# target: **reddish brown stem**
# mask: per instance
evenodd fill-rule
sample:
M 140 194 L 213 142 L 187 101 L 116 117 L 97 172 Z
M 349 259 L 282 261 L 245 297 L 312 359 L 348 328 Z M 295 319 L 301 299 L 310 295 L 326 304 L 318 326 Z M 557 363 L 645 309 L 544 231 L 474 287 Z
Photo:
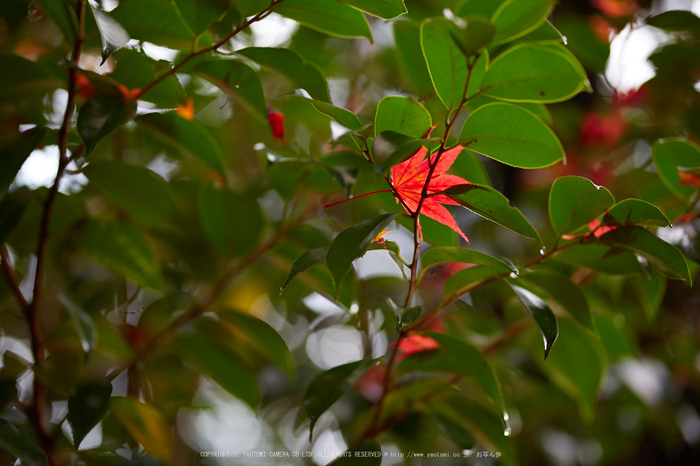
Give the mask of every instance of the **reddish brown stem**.
M 40 226 L 36 256 L 36 265 L 32 296 L 32 301 L 26 314 L 30 333 L 31 348 L 35 365 L 40 366 L 44 360 L 44 339 L 41 315 L 41 297 L 43 285 L 45 261 L 51 215 L 62 177 L 68 163 L 67 148 L 68 135 L 74 110 L 76 67 L 70 66 L 68 70 L 68 98 L 62 124 L 58 133 L 59 163 L 55 179 L 45 201 Z M 39 377 L 35 375 L 33 385 L 33 403 L 30 412 L 30 419 L 36 431 L 40 446 L 46 454 L 50 465 L 54 464 L 53 455 L 53 440 L 50 432 L 45 388 Z M 84 38 L 84 22 L 86 5 L 85 1 L 77 1 L 77 16 L 79 27 L 78 35 L 71 54 L 72 63 L 78 63 L 81 55 Z
M 173 75 L 186 64 L 196 57 L 206 53 L 211 52 L 216 50 L 225 44 L 239 33 L 247 28 L 252 24 L 260 20 L 264 17 L 277 5 L 284 0 L 274 0 L 270 5 L 242 25 L 238 27 L 228 35 L 216 43 L 211 46 L 204 48 L 189 55 L 180 62 L 174 65 L 171 69 L 159 76 L 146 86 L 144 87 L 136 98 L 144 95 L 157 85 L 168 77 Z
M 339 201 L 329 204 L 324 205 L 324 208 L 327 209 L 336 205 L 349 201 L 356 199 L 374 194 L 388 192 L 393 192 L 393 190 L 391 189 L 386 189 L 384 190 L 374 191 L 372 192 L 363 194 Z

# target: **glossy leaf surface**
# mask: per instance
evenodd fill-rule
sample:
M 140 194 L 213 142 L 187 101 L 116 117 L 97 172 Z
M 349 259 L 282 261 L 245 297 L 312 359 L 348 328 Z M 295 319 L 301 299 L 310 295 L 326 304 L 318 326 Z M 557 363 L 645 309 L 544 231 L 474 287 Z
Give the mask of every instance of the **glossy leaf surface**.
M 509 165 L 522 168 L 540 168 L 552 165 L 564 157 L 564 152 L 560 142 L 550 128 L 537 117 L 525 109 L 510 104 L 500 103 L 494 103 L 482 106 L 472 113 L 465 122 L 460 135 L 460 142 L 470 150 L 489 157 Z
M 275 12 L 281 15 L 294 20 L 306 26 L 326 34 L 337 37 L 364 37 L 372 41 L 372 34 L 368 24 L 362 12 L 352 7 L 336 1 L 330 2 L 323 0 L 286 0 L 275 8 Z
M 592 420 L 600 387 L 607 367 L 607 359 L 599 341 L 588 332 L 583 329 L 568 318 L 561 318 L 559 322 L 560 337 L 558 340 L 556 349 L 545 362 L 540 364 L 541 368 L 550 378 L 558 386 L 577 401 L 583 419 Z
M 475 347 L 464 341 L 442 333 L 429 332 L 425 334 L 441 345 L 439 349 L 414 353 L 399 363 L 398 369 L 403 372 L 413 371 L 446 372 L 473 377 L 482 386 L 493 403 L 498 413 L 505 414 L 500 384 L 494 370 L 486 358 Z
M 49 463 L 45 453 L 37 445 L 31 441 L 11 423 L 4 419 L 0 419 L 0 447 L 14 455 L 23 462 L 31 466 L 43 466 Z
M 679 172 L 685 169 L 695 169 L 700 168 L 700 147 L 696 144 L 690 141 L 683 139 L 670 139 L 656 142 L 653 147 L 653 159 L 658 173 L 667 188 L 675 195 L 681 199 L 686 199 L 693 194 L 696 190 L 691 184 L 682 184 Z
M 585 72 L 575 59 L 556 47 L 525 44 L 521 44 L 510 48 L 493 60 L 481 84 L 482 92 L 491 97 L 508 101 L 542 102 L 547 103 L 557 102 L 569 99 L 586 87 L 587 80 Z
M 100 95 L 88 100 L 81 108 L 78 114 L 77 129 L 84 142 L 87 155 L 90 155 L 100 141 L 131 119 L 135 112 L 136 108 L 135 102 L 131 100 L 127 100 L 122 96 Z
M 326 259 L 327 265 L 334 279 L 337 288 L 354 260 L 364 254 L 372 240 L 395 218 L 397 214 L 383 214 L 361 222 L 349 228 L 338 234 L 329 247 Z
M 588 179 L 576 176 L 559 177 L 552 185 L 549 198 L 549 205 L 550 219 L 555 231 L 558 235 L 570 233 L 587 224 L 604 212 L 614 204 L 613 195 L 604 187 L 595 185 Z
M 557 340 L 559 333 L 558 324 L 553 312 L 544 301 L 526 289 L 516 285 L 509 283 L 511 287 L 528 311 L 536 324 L 542 336 L 544 344 L 544 359 L 547 359 L 554 344 Z
M 107 413 L 109 409 L 110 400 L 112 393 L 112 385 L 108 383 L 96 381 L 87 383 L 78 387 L 74 394 L 68 399 L 68 420 L 70 423 L 73 435 L 74 443 L 77 449 L 85 437 L 102 419 Z
M 280 48 L 256 47 L 251 47 L 237 51 L 238 54 L 242 55 L 263 66 L 274 70 L 289 78 L 296 87 L 305 89 L 313 98 L 323 102 L 330 103 L 330 98 L 327 81 L 317 66 L 307 62 L 300 56 L 292 50 Z
M 672 245 L 662 240 L 646 229 L 639 227 L 629 226 L 631 227 L 622 227 L 611 231 L 601 236 L 600 241 L 630 250 L 642 255 L 653 264 L 665 275 L 670 278 L 684 280 L 689 283 L 692 281 L 686 260 L 678 249 Z
M 432 121 L 429 113 L 421 104 L 411 97 L 389 96 L 382 99 L 378 105 L 375 118 L 375 136 L 385 131 L 391 131 L 409 136 L 416 139 L 424 138 L 432 126 Z
M 526 237 L 534 239 L 542 243 L 539 234 L 532 225 L 518 209 L 511 206 L 507 198 L 491 187 L 474 184 L 453 187 L 445 192 L 449 196 L 461 205 L 484 218 L 500 225 Z
M 317 248 L 307 252 L 295 260 L 285 281 L 280 289 L 280 294 L 287 286 L 296 276 L 313 267 L 325 261 L 328 250 L 328 248 Z
M 311 421 L 310 428 L 310 436 L 312 436 L 314 427 L 321 415 L 327 410 L 365 374 L 375 360 L 364 359 L 353 362 L 337 366 L 319 374 L 311 381 L 306 390 L 302 403 Z

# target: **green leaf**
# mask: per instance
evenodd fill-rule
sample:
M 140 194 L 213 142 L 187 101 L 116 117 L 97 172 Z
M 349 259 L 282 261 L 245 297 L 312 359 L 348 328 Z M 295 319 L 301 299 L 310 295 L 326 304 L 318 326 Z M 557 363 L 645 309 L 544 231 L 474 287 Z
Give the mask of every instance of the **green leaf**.
M 637 296 L 649 321 L 653 321 L 658 312 L 664 297 L 666 290 L 666 279 L 659 273 L 652 269 L 647 270 L 647 277 L 631 277 L 632 284 L 637 292 Z
M 586 178 L 575 176 L 566 176 L 555 179 L 550 191 L 549 200 L 549 212 L 552 225 L 558 236 L 570 233 L 589 223 L 613 205 L 614 199 L 611 193 L 604 187 L 596 185 Z
M 136 111 L 136 103 L 132 100 L 125 100 L 124 96 L 100 95 L 89 99 L 81 108 L 78 115 L 77 124 L 77 130 L 84 142 L 87 157 L 91 154 L 99 142 L 118 128 L 130 120 Z
M 443 293 L 443 304 L 453 301 L 460 296 L 470 291 L 479 285 L 486 281 L 490 281 L 497 277 L 501 276 L 507 273 L 502 266 L 486 265 L 477 265 L 460 271 L 450 276 L 446 281 Z
M 237 329 L 237 335 L 250 342 L 255 349 L 268 360 L 284 371 L 292 378 L 296 378 L 296 370 L 289 350 L 283 338 L 267 323 L 249 314 L 235 311 L 230 309 L 226 309 L 218 313 L 224 322 L 229 323 Z
M 92 3 L 88 3 L 92 12 L 102 41 L 102 61 L 100 65 L 102 65 L 112 53 L 126 45 L 130 39 L 129 35 L 125 29 L 107 13 L 96 7 Z
M 496 34 L 496 27 L 490 21 L 479 15 L 474 16 L 468 16 L 464 18 L 466 23 L 465 27 L 451 28 L 450 33 L 456 44 L 466 57 L 474 55 L 488 45 L 492 41 Z
M 332 105 L 328 103 L 316 100 L 315 99 L 312 103 L 315 109 L 321 113 L 332 118 L 343 126 L 353 131 L 357 131 L 361 129 L 363 125 L 357 116 L 352 112 L 346 109 Z
M 599 390 L 607 367 L 607 359 L 601 344 L 599 340 L 567 318 L 561 318 L 559 329 L 562 337 L 558 339 L 556 351 L 550 355 L 546 363 L 540 362 L 540 366 L 550 380 L 577 401 L 581 413 L 585 421 L 592 421 Z
M 48 464 L 48 460 L 44 452 L 36 444 L 31 441 L 11 423 L 4 419 L 0 418 L 0 447 L 15 456 L 23 462 L 30 466 L 44 466 Z
M 36 2 L 41 8 L 56 24 L 64 35 L 66 42 L 72 46 L 78 35 L 78 22 L 76 13 L 72 4 L 68 1 L 56 0 L 36 0 Z
M 89 354 L 95 349 L 97 342 L 97 331 L 93 319 L 83 310 L 81 306 L 76 303 L 65 295 L 57 291 L 57 296 L 60 302 L 64 305 L 75 325 L 78 331 L 82 347 L 84 352 Z
M 236 53 L 242 55 L 263 66 L 274 70 L 287 77 L 296 87 L 305 89 L 314 99 L 330 104 L 331 102 L 327 81 L 317 66 L 311 63 L 305 61 L 302 57 L 292 50 L 280 48 L 252 47 L 236 51 Z
M 473 249 L 445 246 L 429 248 L 420 258 L 420 264 L 423 269 L 445 262 L 463 262 L 467 264 L 494 265 L 499 267 L 503 267 L 506 271 L 518 273 L 518 269 L 513 264 L 505 262 L 497 258 Z
M 252 16 L 258 13 L 270 5 L 270 0 L 233 0 L 232 2 L 233 6 L 239 11 L 241 16 L 245 18 L 246 17 Z
M 310 420 L 310 438 L 312 437 L 315 424 L 323 413 L 327 410 L 365 374 L 374 362 L 374 359 L 363 359 L 357 361 L 337 366 L 319 374 L 311 381 L 306 390 L 302 403 Z
M 488 1 L 480 0 L 463 0 L 460 5 L 456 7 L 454 11 L 457 16 L 464 17 L 471 15 L 480 15 L 487 18 L 491 18 L 497 10 L 506 0 L 492 0 Z
M 208 335 L 198 332 L 198 333 L 179 334 L 176 338 L 178 350 L 182 357 L 232 395 L 247 403 L 251 408 L 255 409 L 259 398 L 257 384 L 254 375 L 249 368 L 236 353 L 211 339 Z
M 382 462 L 382 454 L 381 445 L 375 440 L 366 440 L 354 446 L 346 451 L 334 464 L 338 466 L 356 466 L 360 465 L 365 466 L 380 466 Z
M 646 24 L 668 32 L 690 32 L 694 37 L 694 39 L 700 38 L 700 19 L 697 15 L 690 11 L 684 10 L 671 10 L 650 17 L 645 20 Z
M 616 225 L 625 226 L 629 225 L 648 226 L 659 226 L 663 227 L 670 226 L 670 222 L 663 212 L 654 205 L 639 199 L 626 199 L 617 203 L 606 212 L 603 218 L 603 223 L 607 225 Z
M 482 92 L 491 97 L 506 101 L 519 102 L 534 102 L 551 103 L 567 100 L 586 88 L 587 81 L 585 72 L 579 63 L 572 57 L 563 53 L 559 48 L 543 45 L 519 44 L 510 48 L 493 60 L 481 84 Z
M 544 301 L 529 291 L 519 286 L 517 286 L 509 282 L 510 286 L 525 306 L 538 328 L 542 336 L 544 344 L 544 359 L 546 360 L 550 352 L 553 345 L 557 339 L 559 331 L 557 321 L 554 314 Z
M 93 381 L 79 386 L 73 394 L 68 398 L 68 421 L 70 422 L 73 435 L 73 442 L 76 449 L 79 449 L 81 442 L 85 437 L 102 419 L 107 414 L 112 393 L 112 387 L 111 383 L 102 381 Z
M 682 200 L 686 200 L 698 190 L 689 184 L 685 185 L 681 185 L 679 170 L 700 168 L 700 146 L 686 139 L 668 139 L 655 142 L 653 146 L 653 159 L 659 176 L 668 189 L 675 195 Z
M 415 139 L 405 135 L 392 131 L 383 131 L 377 135 L 372 143 L 372 154 L 375 164 L 381 167 L 381 172 L 386 173 L 391 167 L 404 161 L 417 153 L 417 151 L 423 147 L 427 148 L 429 152 L 434 149 L 439 145 L 439 139 L 434 138 L 426 139 Z
M 109 198 L 139 221 L 145 225 L 163 228 L 171 226 L 177 215 L 177 206 L 175 196 L 170 187 L 160 176 L 145 167 L 113 161 L 100 161 L 91 163 L 85 168 L 84 173 L 88 179 L 106 193 Z
M 156 408 L 130 397 L 112 397 L 109 404 L 111 412 L 116 416 L 135 440 L 141 444 L 148 453 L 167 464 L 171 464 L 173 457 L 173 441 L 171 431 L 166 421 Z
M 519 273 L 517 268 L 511 263 L 507 263 L 497 258 L 476 250 L 458 247 L 433 247 L 427 251 L 421 256 L 420 263 L 422 268 L 421 275 L 430 267 L 437 264 L 447 262 L 456 262 L 474 264 L 497 266 L 502 267 L 505 271 Z
M 395 96 L 387 96 L 382 99 L 378 105 L 375 117 L 375 136 L 385 131 L 392 131 L 412 137 L 416 139 L 420 139 L 426 136 L 432 124 L 432 120 L 428 111 L 421 104 L 411 97 Z
M 521 277 L 527 282 L 532 283 L 550 295 L 552 299 L 574 318 L 577 322 L 590 330 L 594 329 L 586 296 L 578 286 L 572 282 L 570 278 L 561 274 L 543 271 L 539 271 L 533 272 L 528 271 L 520 273 Z
M 434 88 L 440 99 L 448 109 L 455 109 L 460 103 L 465 93 L 465 88 L 467 83 L 468 69 L 467 59 L 455 42 L 452 35 L 461 33 L 451 21 L 445 18 L 428 18 L 421 23 L 421 44 L 423 52 Z
M 124 223 L 111 222 L 102 220 L 90 220 L 84 224 L 80 241 L 81 247 L 96 260 L 116 274 L 126 276 L 140 285 L 158 290 L 161 289 L 161 283 L 160 268 L 156 255 L 147 241 L 136 226 Z
M 296 276 L 313 267 L 325 261 L 328 249 L 325 247 L 314 249 L 305 253 L 293 262 L 290 272 L 280 290 L 280 295 L 287 286 Z
M 9 187 L 24 163 L 29 156 L 37 147 L 41 142 L 45 133 L 45 129 L 41 127 L 36 127 L 22 133 L 14 140 L 0 149 L 0 196 L 2 196 Z
M 510 206 L 509 200 L 494 188 L 475 184 L 456 186 L 445 191 L 449 197 L 471 211 L 484 218 L 511 230 L 523 236 L 534 239 L 542 245 L 542 241 L 537 231 L 522 213 L 517 208 Z
M 493 43 L 498 44 L 507 42 L 523 36 L 537 28 L 540 24 L 544 22 L 551 12 L 554 6 L 554 1 L 550 0 L 506 0 L 501 5 L 490 20 L 497 26 L 498 31 Z
M 380 215 L 361 222 L 345 230 L 338 234 L 329 247 L 326 259 L 327 266 L 332 275 L 337 289 L 342 279 L 354 260 L 363 255 L 371 242 L 397 215 L 397 213 Z
M 612 247 L 602 244 L 581 244 L 556 252 L 555 259 L 561 261 L 579 266 L 584 266 L 602 272 L 612 274 L 644 274 L 645 270 L 639 262 L 636 256 L 633 252 L 617 247 Z
M 410 21 L 398 21 L 393 23 L 394 35 L 395 40 L 397 57 L 402 73 L 404 80 L 412 91 L 419 96 L 423 96 L 431 92 L 433 86 L 421 48 L 420 29 L 420 24 Z
M 42 66 L 17 55 L 11 54 L 0 55 L 0 102 L 12 102 L 15 106 L 18 99 L 27 98 L 33 98 L 32 103 L 39 104 L 46 94 L 53 91 L 61 86 L 61 81 Z
M 552 130 L 536 116 L 527 110 L 515 105 L 504 103 L 491 103 L 483 106 L 471 113 L 465 122 L 460 135 L 460 142 L 470 150 L 494 159 L 506 164 L 521 168 L 541 168 L 549 166 L 561 160 L 565 155 L 560 142 Z
M 368 23 L 362 12 L 349 6 L 335 1 L 319 0 L 286 0 L 275 7 L 275 12 L 290 19 L 294 20 L 310 28 L 335 37 L 365 37 L 372 42 L 372 34 Z
M 154 79 L 156 75 L 166 72 L 170 65 L 165 66 L 164 62 L 157 62 L 143 53 L 133 49 L 126 48 L 120 50 L 113 55 L 116 65 L 114 69 L 109 76 L 129 89 L 146 88 Z M 160 108 L 170 109 L 185 103 L 186 97 L 183 88 L 176 76 L 172 75 L 166 78 L 156 86 L 139 96 L 139 100 L 151 102 Z
M 211 60 L 199 63 L 194 67 L 193 72 L 214 84 L 228 94 L 248 112 L 254 116 L 260 123 L 268 124 L 267 107 L 260 78 L 254 69 L 240 61 L 227 59 Z
M 199 202 L 200 220 L 204 231 L 210 241 L 220 253 L 227 257 L 239 257 L 253 250 L 259 241 L 264 225 L 264 219 L 259 205 L 255 200 L 247 198 L 230 190 L 216 187 L 212 184 L 208 184 L 200 191 Z
M 595 315 L 595 325 L 606 354 L 610 361 L 615 361 L 621 358 L 638 358 L 638 352 L 629 334 L 629 327 L 625 327 L 625 319 L 615 319 L 619 316 L 612 316 L 601 314 Z
M 436 372 L 445 372 L 474 377 L 479 384 L 483 387 L 496 409 L 500 413 L 504 427 L 506 419 L 500 384 L 494 370 L 488 361 L 479 350 L 464 341 L 442 333 L 427 332 L 424 334 L 437 342 L 440 346 L 438 350 L 422 351 L 411 354 L 399 363 L 397 370 L 401 372 L 417 371 Z
M 156 0 L 140 0 L 136 1 L 120 2 L 118 6 L 110 12 L 111 17 L 122 25 L 133 39 L 149 42 L 157 45 L 184 50 L 192 50 L 194 34 L 178 11 L 174 3 L 170 1 Z
M 465 425 L 459 414 L 449 407 L 436 403 L 432 403 L 428 405 L 431 413 L 440 431 L 461 450 L 472 450 L 475 442 L 474 437 Z
M 486 443 L 501 455 L 499 464 L 510 465 L 514 464 L 511 445 L 509 441 L 510 427 L 503 428 L 503 420 L 500 415 L 496 415 L 490 410 L 460 394 L 452 393 L 447 396 L 432 400 L 428 402 L 428 408 L 430 412 L 437 412 L 450 415 L 452 419 L 472 432 L 479 441 L 479 444 Z M 473 451 L 470 458 L 476 458 Z
M 195 119 L 191 121 L 181 117 L 172 111 L 165 113 L 153 113 L 137 117 L 136 122 L 144 125 L 149 129 L 147 136 L 153 136 L 164 142 L 177 154 L 182 154 L 199 159 L 211 168 L 215 170 L 221 175 L 223 180 L 227 181 L 227 174 L 225 170 L 223 152 L 218 142 L 204 125 Z
M 219 20 L 227 13 L 229 6 L 229 0 L 173 0 L 180 18 L 184 20 L 193 36 L 197 37 L 206 32 L 210 24 L 215 21 Z
M 630 250 L 642 255 L 661 271 L 665 276 L 673 279 L 686 280 L 690 285 L 692 281 L 687 263 L 682 253 L 674 246 L 662 240 L 645 228 L 633 226 L 617 228 L 599 237 L 602 242 Z
M 417 306 L 409 308 L 405 308 L 401 306 L 396 305 L 392 299 L 387 298 L 387 303 L 392 310 L 396 318 L 396 334 L 410 326 L 422 313 L 422 306 Z
M 2 245 L 10 236 L 16 226 L 20 223 L 27 206 L 31 198 L 31 191 L 25 185 L 11 193 L 5 195 L 0 202 L 0 245 Z
M 339 0 L 340 2 L 354 7 L 371 15 L 386 19 L 392 19 L 404 14 L 408 13 L 403 0 Z
M 529 43 L 548 44 L 557 44 L 567 42 L 563 34 L 546 19 L 542 24 L 518 40 Z

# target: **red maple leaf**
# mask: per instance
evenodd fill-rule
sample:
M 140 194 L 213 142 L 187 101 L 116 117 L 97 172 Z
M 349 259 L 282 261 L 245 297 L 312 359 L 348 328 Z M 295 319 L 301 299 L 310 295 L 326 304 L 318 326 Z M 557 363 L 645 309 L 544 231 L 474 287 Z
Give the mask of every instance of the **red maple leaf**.
M 443 205 L 460 205 L 447 196 L 439 193 L 453 186 L 469 184 L 467 180 L 457 176 L 445 173 L 452 165 L 464 147 L 459 145 L 442 153 L 428 184 L 427 196 L 420 207 L 420 213 L 441 223 L 453 229 L 458 233 L 469 243 L 468 239 L 459 227 L 451 214 Z M 419 206 L 424 186 L 430 170 L 430 164 L 434 163 L 437 153 L 430 156 L 430 163 L 426 157 L 427 153 L 426 148 L 421 148 L 415 155 L 403 162 L 392 167 L 391 171 L 392 179 L 391 183 L 395 194 L 402 202 L 403 206 L 411 216 L 416 212 Z M 418 223 L 419 234 L 422 242 L 422 231 Z

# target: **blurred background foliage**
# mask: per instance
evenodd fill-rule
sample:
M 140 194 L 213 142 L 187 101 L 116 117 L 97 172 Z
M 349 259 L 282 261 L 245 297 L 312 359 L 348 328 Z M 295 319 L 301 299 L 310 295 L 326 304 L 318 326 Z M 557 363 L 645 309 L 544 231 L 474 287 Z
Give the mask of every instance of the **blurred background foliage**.
M 365 14 L 369 29 L 323 30 L 323 22 L 296 21 L 293 0 L 225 42 L 218 52 L 238 59 L 235 72 L 203 54 L 188 60 L 190 52 L 212 46 L 269 6 L 268 0 L 120 0 L 94 2 L 125 28 L 131 40 L 103 62 L 100 29 L 112 24 L 89 6 L 85 14 L 85 40 L 78 64 L 68 61 L 76 36 L 76 5 L 60 0 L 4 0 L 0 5 L 0 224 L 4 273 L 0 285 L 0 463 L 43 464 L 37 445 L 52 451 L 51 464 L 328 464 L 333 458 L 321 452 L 343 452 L 364 429 L 382 390 L 381 365 L 372 369 L 315 422 L 313 440 L 302 404 L 308 384 L 322 371 L 353 361 L 385 355 L 396 337 L 396 321 L 387 297 L 401 304 L 406 294 L 405 269 L 393 263 L 388 252 L 375 244 L 338 286 L 336 301 L 333 280 L 325 266 L 310 268 L 281 289 L 295 260 L 309 251 L 328 246 L 337 232 L 381 213 L 400 210 L 390 193 L 376 194 L 326 211 L 324 204 L 386 187 L 373 167 L 357 156 L 359 136 L 373 123 L 378 102 L 387 95 L 410 95 L 422 102 L 441 131 L 448 112 L 434 91 L 420 47 L 419 24 L 426 17 L 447 16 L 464 2 L 449 0 L 405 0 L 407 13 L 391 20 Z M 471 459 L 440 458 L 441 464 L 603 465 L 608 464 L 697 464 L 700 459 L 700 326 L 698 289 L 644 267 L 645 274 L 606 269 L 602 259 L 571 254 L 550 268 L 571 275 L 585 293 L 595 331 L 586 330 L 553 306 L 559 318 L 559 338 L 546 362 L 542 360 L 541 337 L 514 296 L 501 282 L 479 288 L 457 303 L 431 329 L 459 336 L 485 352 L 500 381 L 510 422 L 506 436 L 483 388 L 468 377 L 457 382 L 464 398 L 446 390 L 445 382 L 430 377 L 391 394 L 384 407 L 403 416 L 377 437 L 383 452 L 475 452 Z M 652 147 L 658 139 L 680 137 L 700 143 L 700 1 L 562 0 L 548 17 L 585 68 L 592 88 L 565 102 L 527 107 L 552 126 L 566 151 L 566 162 L 535 170 L 518 169 L 464 153 L 450 173 L 495 187 L 525 214 L 550 248 L 557 238 L 546 211 L 551 186 L 558 177 L 577 174 L 608 188 L 617 201 L 633 197 L 657 205 L 674 224 L 655 233 L 682 251 L 696 271 L 700 159 L 672 165 L 688 167 L 674 185 L 663 184 L 652 159 Z M 522 264 L 540 255 L 540 245 L 462 209 L 454 215 L 475 249 Z M 77 109 L 66 142 L 69 165 L 52 195 L 69 87 L 74 86 Z M 420 290 L 423 303 L 439 302 L 444 282 L 460 267 L 446 263 L 427 271 Z M 16 291 L 30 302 L 39 298 L 45 360 L 37 362 L 26 310 Z M 429 219 L 421 219 L 427 245 L 457 246 L 457 233 Z M 395 221 L 386 237 L 410 257 L 412 233 Z M 42 285 L 36 294 L 38 245 L 46 243 Z M 310 458 L 271 459 L 271 451 L 314 452 Z M 426 459 L 394 456 L 381 464 L 433 464 Z M 345 124 L 323 102 L 349 110 L 358 117 Z M 240 458 L 204 458 L 199 451 L 240 451 Z M 178 73 L 150 88 L 154 79 L 184 59 Z M 482 95 L 467 104 L 470 111 L 491 101 Z M 42 240 L 41 224 L 50 203 L 51 216 Z M 241 456 L 256 451 L 268 454 L 264 459 Z M 475 457 L 484 450 L 501 456 Z M 47 400 L 36 400 L 38 386 Z

